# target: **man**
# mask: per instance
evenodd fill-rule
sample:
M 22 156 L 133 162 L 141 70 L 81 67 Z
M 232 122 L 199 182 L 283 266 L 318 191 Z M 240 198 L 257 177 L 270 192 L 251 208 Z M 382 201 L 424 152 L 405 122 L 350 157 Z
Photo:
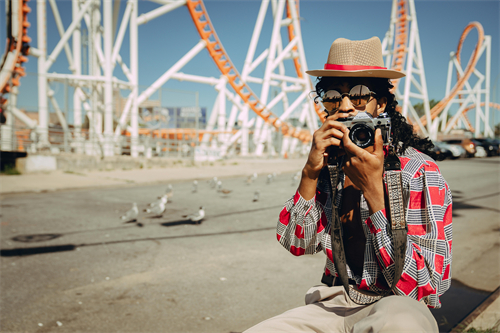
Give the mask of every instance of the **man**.
M 440 308 L 439 297 L 449 288 L 451 281 L 451 192 L 431 155 L 432 141 L 418 137 L 396 108 L 397 103 L 391 91 L 391 79 L 401 78 L 405 74 L 384 68 L 380 41 L 376 36 L 367 40 L 353 41 L 341 38 L 333 41 L 325 69 L 307 71 L 310 75 L 319 77 L 315 88 L 328 116 L 322 126 L 314 133 L 312 145 L 297 192 L 286 203 L 280 214 L 277 229 L 277 240 L 294 255 L 312 254 L 323 251 L 327 257 L 321 285 L 311 288 L 306 295 L 306 305 L 286 312 L 250 328 L 249 332 L 438 332 L 438 327 L 428 307 Z M 367 114 L 374 118 L 378 128 L 373 132 L 366 130 L 354 132 L 354 119 Z M 388 175 L 396 175 L 398 186 L 388 185 Z M 293 275 L 282 278 L 293 279 Z

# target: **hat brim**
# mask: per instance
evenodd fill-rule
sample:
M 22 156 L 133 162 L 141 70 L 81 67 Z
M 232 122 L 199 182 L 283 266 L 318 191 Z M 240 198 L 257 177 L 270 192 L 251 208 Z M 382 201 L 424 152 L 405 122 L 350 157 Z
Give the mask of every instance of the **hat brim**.
M 353 71 L 339 70 L 330 70 L 321 69 L 317 70 L 309 70 L 305 72 L 311 76 L 322 77 L 371 77 L 378 78 L 397 79 L 407 76 L 401 72 L 396 70 L 386 69 L 380 69 L 358 70 Z

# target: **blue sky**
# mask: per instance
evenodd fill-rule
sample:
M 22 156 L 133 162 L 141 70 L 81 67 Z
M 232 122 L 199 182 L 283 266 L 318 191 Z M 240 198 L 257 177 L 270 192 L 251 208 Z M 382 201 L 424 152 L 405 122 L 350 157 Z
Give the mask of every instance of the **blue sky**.
M 500 2 L 495 0 L 489 1 L 461 1 L 451 0 L 433 1 L 415 0 L 429 98 L 439 100 L 444 97 L 450 52 L 456 50 L 461 33 L 470 21 L 481 22 L 486 35 L 492 36 L 491 100 L 500 102 Z M 301 30 L 309 69 L 323 68 L 331 44 L 336 38 L 365 39 L 376 35 L 382 40 L 389 27 L 392 1 L 325 1 L 304 0 L 300 2 Z M 139 84 L 148 86 L 197 43 L 199 38 L 186 7 L 183 7 L 139 27 Z M 233 1 L 205 0 L 205 5 L 218 35 L 233 63 L 241 72 L 260 5 L 259 0 L 237 0 Z M 164 88 L 199 92 L 201 106 L 211 109 L 216 94 L 212 86 L 172 80 L 165 84 Z M 185 73 L 217 77 L 221 76 L 205 49 L 181 70 Z M 19 106 L 27 105 L 29 109 L 36 108 L 36 78 L 30 75 L 22 80 Z M 192 105 L 193 94 L 171 94 L 162 97 L 164 106 Z M 48 2 L 47 4 L 48 36 L 48 49 L 52 51 L 58 40 L 58 35 Z M 474 29 L 466 39 L 461 56 L 463 64 L 467 62 L 477 41 L 477 34 Z M 268 46 L 271 32 L 271 12 L 269 9 L 257 54 Z M 71 10 L 71 0 L 57 0 L 65 28 L 70 24 Z M 36 2 L 32 0 L 29 4 L 32 10 L 28 19 L 33 25 L 29 28 L 32 45 L 36 47 Z M 50 70 L 60 73 L 68 73 L 64 51 Z M 152 10 L 160 5 L 144 0 L 139 0 L 139 14 Z M 28 72 L 37 73 L 37 59 L 31 57 L 26 66 Z M 128 62 L 128 31 L 121 52 L 123 59 Z M 484 56 L 477 66 L 484 73 Z M 4 17 L 5 8 L 3 2 L 0 6 L 0 17 Z M 496 111 L 495 123 L 500 122 L 500 112 Z M 114 75 L 124 78 L 118 67 Z M 126 2 L 122 1 L 121 8 L 123 13 Z M 257 68 L 256 73 L 262 72 L 264 68 Z M 3 31 L 0 40 L 5 40 Z

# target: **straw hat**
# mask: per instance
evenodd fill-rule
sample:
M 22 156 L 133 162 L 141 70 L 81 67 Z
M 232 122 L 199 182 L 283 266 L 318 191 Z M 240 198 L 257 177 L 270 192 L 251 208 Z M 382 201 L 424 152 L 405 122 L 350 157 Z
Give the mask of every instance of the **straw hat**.
M 387 69 L 384 65 L 382 54 L 382 46 L 379 38 L 375 36 L 367 40 L 353 41 L 343 38 L 339 38 L 334 41 L 331 46 L 326 64 L 323 69 L 305 71 L 312 76 L 343 77 L 369 77 L 395 79 L 402 78 L 405 74 L 396 70 Z

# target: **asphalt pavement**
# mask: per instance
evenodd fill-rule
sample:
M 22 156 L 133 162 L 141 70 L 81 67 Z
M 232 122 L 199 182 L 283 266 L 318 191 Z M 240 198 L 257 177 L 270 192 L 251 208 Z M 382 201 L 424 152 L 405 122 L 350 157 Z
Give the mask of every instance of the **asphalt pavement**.
M 308 288 L 319 283 L 325 260 L 323 255 L 295 257 L 283 249 L 276 240 L 275 228 L 278 215 L 285 201 L 295 192 L 298 183 L 292 178 L 303 166 L 305 159 L 277 160 L 258 160 L 242 159 L 215 163 L 209 166 L 74 173 L 57 173 L 0 177 L 2 216 L 0 227 L 1 309 L 1 332 L 240 332 L 261 321 L 304 303 L 304 295 Z M 497 289 L 500 283 L 500 188 L 499 157 L 438 162 L 453 194 L 453 286 L 442 298 L 443 308 L 432 311 L 444 333 L 462 321 Z M 162 217 L 156 217 L 142 211 L 152 201 L 164 193 L 168 183 L 173 185 L 174 193 Z M 205 206 L 206 219 L 197 226 L 181 216 L 197 211 L 200 206 Z M 126 223 L 119 217 L 132 206 L 135 201 L 141 210 L 137 221 Z M 223 188 L 232 191 L 227 194 L 215 191 L 208 181 L 214 177 L 221 179 Z M 482 313 L 498 315 L 498 301 Z M 247 180 L 255 171 L 259 176 L 250 184 Z M 193 191 L 193 179 L 198 179 L 198 191 Z M 255 191 L 260 191 L 260 198 L 254 202 Z M 489 326 L 493 319 L 488 319 L 480 324 Z M 267 175 L 274 173 L 273 181 L 268 182 Z

